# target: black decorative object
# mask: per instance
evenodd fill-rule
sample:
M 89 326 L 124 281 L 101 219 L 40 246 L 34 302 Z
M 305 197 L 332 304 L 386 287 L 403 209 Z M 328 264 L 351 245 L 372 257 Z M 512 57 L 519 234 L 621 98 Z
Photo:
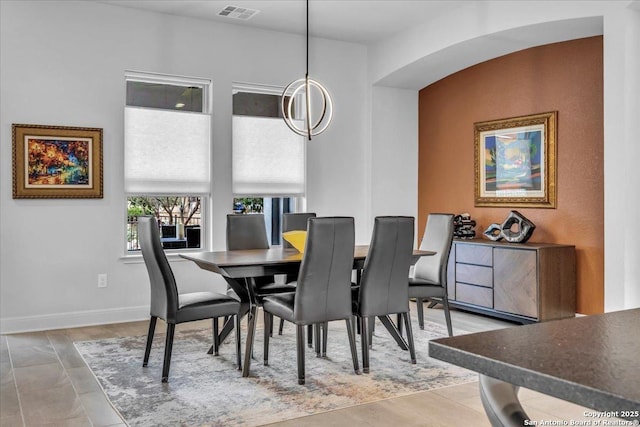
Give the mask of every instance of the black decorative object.
M 531 236 L 536 227 L 534 223 L 517 211 L 511 211 L 508 216 L 502 224 L 491 224 L 483 233 L 489 240 L 496 241 L 500 240 L 504 238 L 507 242 L 516 243 L 525 243 Z M 512 227 L 517 224 L 517 229 L 513 232 Z
M 468 213 L 462 213 L 454 217 L 454 237 L 460 239 L 471 239 L 475 238 L 476 234 L 475 229 L 476 221 L 472 219 Z

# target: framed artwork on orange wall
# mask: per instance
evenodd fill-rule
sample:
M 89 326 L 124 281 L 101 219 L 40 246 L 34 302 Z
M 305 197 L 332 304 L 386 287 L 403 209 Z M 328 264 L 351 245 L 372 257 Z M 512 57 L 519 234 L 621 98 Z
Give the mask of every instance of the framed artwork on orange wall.
M 474 123 L 475 151 L 475 207 L 523 207 L 556 208 L 556 134 L 557 112 L 550 112 L 511 118 Z

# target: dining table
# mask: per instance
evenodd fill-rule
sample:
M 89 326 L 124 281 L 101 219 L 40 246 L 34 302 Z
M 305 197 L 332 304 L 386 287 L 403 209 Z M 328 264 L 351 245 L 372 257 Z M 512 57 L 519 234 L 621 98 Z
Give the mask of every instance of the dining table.
M 182 258 L 192 261 L 202 269 L 218 274 L 223 277 L 229 286 L 238 296 L 241 302 L 240 316 L 248 316 L 248 326 L 242 374 L 246 378 L 249 374 L 256 326 L 258 302 L 256 292 L 254 278 L 263 276 L 297 274 L 304 255 L 294 248 L 285 248 L 281 246 L 273 246 L 268 249 L 233 250 L 189 253 L 179 254 Z M 368 253 L 369 245 L 355 245 L 354 250 L 354 262 L 353 267 L 356 272 L 356 281 L 358 282 Z M 394 325 L 389 322 L 383 322 L 384 327 L 388 329 L 394 339 L 401 348 L 408 349 L 407 343 Z M 435 251 L 413 250 L 412 265 L 421 257 L 435 255 Z M 234 328 L 233 322 L 227 321 L 219 334 L 222 340 Z

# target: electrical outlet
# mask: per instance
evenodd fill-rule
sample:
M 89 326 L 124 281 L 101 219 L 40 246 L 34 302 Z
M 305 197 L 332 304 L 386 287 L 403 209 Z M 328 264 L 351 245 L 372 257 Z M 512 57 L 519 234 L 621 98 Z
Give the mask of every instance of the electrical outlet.
M 107 287 L 107 274 L 98 274 L 98 288 L 103 288 Z

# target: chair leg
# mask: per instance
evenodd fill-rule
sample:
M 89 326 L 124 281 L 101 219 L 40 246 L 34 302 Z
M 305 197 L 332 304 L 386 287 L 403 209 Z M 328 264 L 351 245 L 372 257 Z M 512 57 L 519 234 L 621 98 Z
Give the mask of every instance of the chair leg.
M 151 348 L 157 319 L 157 317 L 153 316 L 152 316 L 150 320 L 147 339 L 145 352 L 143 362 L 143 367 L 147 366 Z
M 168 382 L 168 377 L 169 373 L 171 356 L 172 350 L 173 339 L 175 330 L 175 324 L 171 323 L 167 323 L 167 329 L 165 346 L 163 367 L 162 376 L 162 382 Z
M 355 374 L 360 374 L 359 365 L 358 363 L 357 352 L 355 341 L 355 332 L 352 326 L 352 322 L 350 318 L 345 319 L 350 345 L 352 357 L 354 368 Z M 325 327 L 327 324 L 325 322 Z
M 239 314 L 238 313 L 235 317 L 236 340 L 236 354 L 238 371 L 242 369 L 241 348 L 241 322 L 240 324 L 241 319 Z
M 214 356 L 218 356 L 219 354 L 219 348 L 220 344 L 219 339 L 219 331 L 218 318 L 212 318 L 213 341 L 214 352 Z
M 253 332 L 251 335 L 253 339 L 252 343 L 251 344 L 251 352 L 250 357 L 252 358 L 254 357 L 254 353 L 253 342 L 255 337 L 256 325 L 257 322 L 258 310 L 256 306 L 254 312 L 253 316 L 254 316 L 256 321 L 252 322 L 248 315 L 247 318 L 247 331 L 251 330 L 251 326 L 253 323 Z M 249 332 L 248 335 L 249 337 Z
M 419 298 L 416 298 L 417 311 L 419 327 L 422 330 L 424 330 L 424 322 L 423 303 L 423 299 Z
M 368 344 L 369 348 L 372 348 L 373 333 L 375 328 L 375 316 L 371 316 L 368 321 L 368 326 L 367 324 L 368 330 Z
M 360 319 L 361 341 L 362 358 L 363 366 L 363 373 L 369 373 L 369 348 L 368 339 L 369 335 L 367 325 L 367 316 L 361 316 Z
M 449 306 L 448 299 L 446 296 L 442 298 L 442 302 L 444 310 L 446 323 L 449 336 L 453 336 L 452 326 Z
M 326 357 L 327 350 L 328 334 L 328 322 L 324 322 L 322 325 L 322 332 L 323 330 L 322 339 L 322 357 Z
M 416 356 L 413 337 L 411 322 L 410 314 L 410 312 L 402 313 L 402 318 L 403 316 L 406 329 L 408 345 L 412 364 L 416 364 Z
M 298 380 L 298 384 L 303 385 L 305 384 L 305 336 L 305 329 L 304 325 L 296 325 L 297 333 L 296 339 L 297 349 L 297 358 Z
M 320 357 L 321 355 L 321 344 L 322 340 L 321 335 L 321 324 L 318 323 L 314 325 L 314 329 L 315 347 L 316 357 Z
M 263 361 L 264 366 L 268 366 L 268 357 L 269 343 L 269 339 L 272 334 L 273 315 L 264 311 L 264 352 L 263 350 L 264 356 L 264 363 Z
M 313 348 L 313 325 L 308 325 L 307 328 L 307 344 L 309 348 Z
M 403 314 L 399 313 L 397 315 L 396 325 L 400 336 L 402 336 L 403 332 L 402 315 Z
M 279 324 L 278 336 L 283 334 L 284 323 L 284 319 L 281 318 Z
M 273 315 L 270 315 L 270 322 L 269 324 L 270 326 L 268 330 L 269 330 L 269 333 L 270 337 L 273 337 Z

